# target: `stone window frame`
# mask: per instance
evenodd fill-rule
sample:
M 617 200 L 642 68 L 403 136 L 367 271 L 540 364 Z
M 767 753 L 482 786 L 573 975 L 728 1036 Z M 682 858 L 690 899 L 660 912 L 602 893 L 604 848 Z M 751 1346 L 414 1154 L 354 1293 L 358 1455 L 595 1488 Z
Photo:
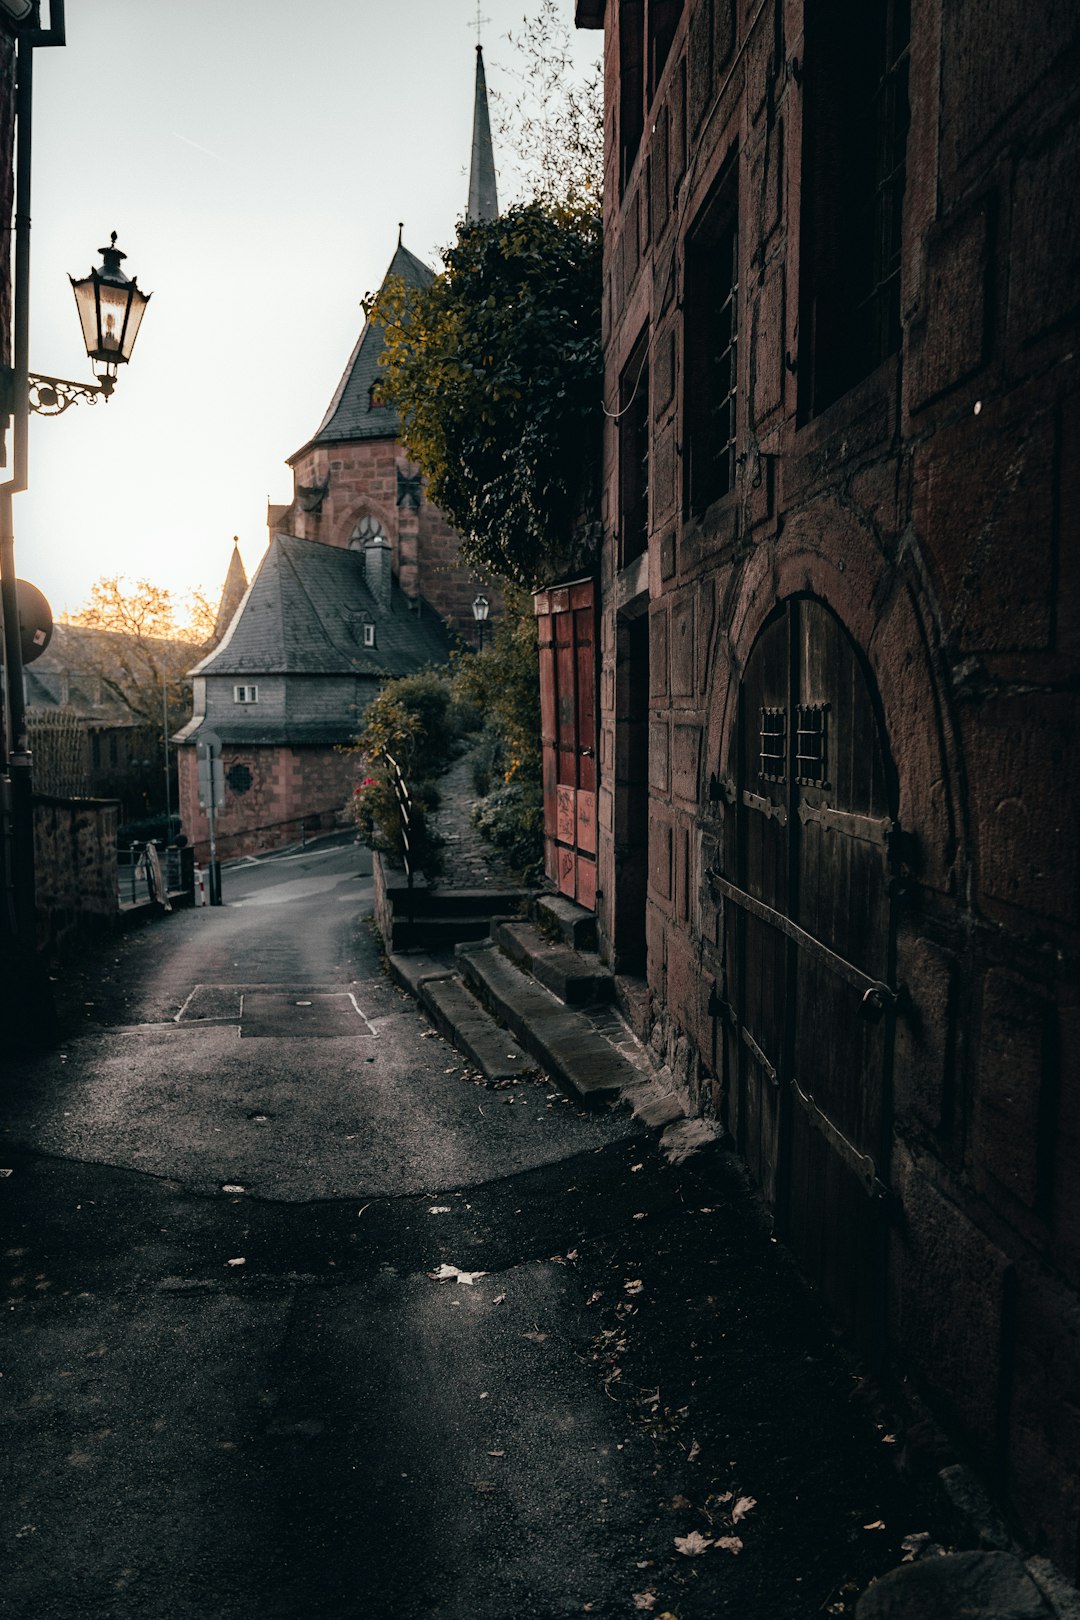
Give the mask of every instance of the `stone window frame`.
M 234 703 L 243 704 L 252 704 L 259 702 L 258 691 L 258 685 L 253 683 L 234 684 Z
M 683 327 L 683 371 L 684 513 L 698 516 L 735 487 L 738 460 L 739 422 L 739 346 L 741 331 L 740 292 L 741 288 L 738 148 L 734 149 L 686 234 Z

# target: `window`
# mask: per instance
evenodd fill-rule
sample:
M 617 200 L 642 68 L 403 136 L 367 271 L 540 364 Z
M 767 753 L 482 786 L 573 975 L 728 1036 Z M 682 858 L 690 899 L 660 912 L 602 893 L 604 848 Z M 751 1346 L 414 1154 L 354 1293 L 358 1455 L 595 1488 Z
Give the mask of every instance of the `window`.
M 621 376 L 619 398 L 620 567 L 625 567 L 647 550 L 649 530 L 650 402 L 648 331 L 641 335 Z
M 387 538 L 385 530 L 377 518 L 366 514 L 355 526 L 349 541 L 349 549 L 358 551 L 362 551 L 369 540 Z
M 654 95 L 668 57 L 683 7 L 683 0 L 649 0 L 647 39 L 648 61 L 648 86 L 650 101 Z
M 805 362 L 800 367 L 800 416 L 805 420 L 832 404 L 898 348 L 900 339 L 900 273 L 907 134 L 909 123 L 908 78 L 910 0 L 815 0 L 806 13 L 806 117 L 804 126 L 801 321 Z
M 620 63 L 619 120 L 620 184 L 625 185 L 639 148 L 644 126 L 644 0 L 619 0 L 619 41 Z
M 253 684 L 234 685 L 234 702 L 242 704 L 252 704 L 258 702 L 258 686 Z
M 374 623 L 364 623 L 362 627 L 362 633 L 363 645 L 366 647 L 374 647 L 376 644 L 376 628 Z
M 737 161 L 733 158 L 687 240 L 684 330 L 685 414 L 685 498 L 688 511 L 698 514 L 734 487 L 736 466 L 739 259 Z

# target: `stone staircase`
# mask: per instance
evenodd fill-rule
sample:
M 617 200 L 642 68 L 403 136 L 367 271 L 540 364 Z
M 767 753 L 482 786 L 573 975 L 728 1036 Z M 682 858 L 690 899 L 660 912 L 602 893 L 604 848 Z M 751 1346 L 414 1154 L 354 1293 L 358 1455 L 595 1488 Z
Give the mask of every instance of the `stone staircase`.
M 595 951 L 595 918 L 562 897 L 541 895 L 533 900 L 531 920 L 493 916 L 484 937 L 459 938 L 450 951 L 392 949 L 387 956 L 394 981 L 415 995 L 437 1028 L 491 1084 L 505 1084 L 540 1068 L 582 1106 L 604 1106 L 623 1101 L 648 1125 L 659 1129 L 682 1117 L 685 1109 L 664 1076 L 656 1074 L 645 1051 L 615 1006 L 616 982 Z

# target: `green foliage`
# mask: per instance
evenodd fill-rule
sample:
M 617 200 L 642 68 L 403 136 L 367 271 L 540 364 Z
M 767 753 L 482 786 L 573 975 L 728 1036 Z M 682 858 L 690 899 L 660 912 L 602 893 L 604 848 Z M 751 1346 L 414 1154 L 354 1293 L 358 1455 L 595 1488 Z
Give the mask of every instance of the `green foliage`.
M 462 535 L 461 557 L 476 570 L 528 588 L 590 565 L 598 539 L 597 494 L 602 421 L 602 364 L 600 334 L 601 238 L 599 211 L 591 205 L 540 200 L 512 207 L 495 220 L 460 223 L 457 242 L 445 254 L 446 270 L 422 291 L 391 282 L 367 307 L 369 318 L 381 320 L 386 331 L 381 397 L 400 413 L 404 443 L 427 477 L 430 496 Z
M 536 623 L 530 598 L 523 591 L 507 590 L 503 614 L 495 628 L 493 640 L 482 654 L 457 660 L 453 691 L 459 704 L 480 712 L 486 721 L 473 777 L 483 796 L 474 811 L 474 822 L 482 833 L 528 881 L 538 877 L 542 862 L 543 804 L 542 800 L 539 683 Z
M 359 756 L 360 778 L 353 795 L 352 812 L 363 842 L 387 855 L 397 865 L 403 864 L 402 820 L 394 785 L 394 772 L 385 756 L 389 755 L 398 763 L 411 797 L 409 844 L 413 864 L 434 882 L 442 867 L 441 843 L 429 824 L 431 815 L 438 805 L 437 779 L 449 762 L 460 725 L 447 672 L 428 671 L 387 682 L 365 711 L 364 725 L 352 750 Z

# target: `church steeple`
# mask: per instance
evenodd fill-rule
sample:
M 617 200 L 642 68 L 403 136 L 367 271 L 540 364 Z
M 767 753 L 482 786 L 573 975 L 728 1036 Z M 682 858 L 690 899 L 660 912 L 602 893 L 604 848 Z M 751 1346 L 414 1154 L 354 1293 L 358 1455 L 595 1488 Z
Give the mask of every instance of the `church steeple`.
M 476 45 L 476 81 L 469 192 L 467 218 L 471 221 L 489 220 L 498 217 L 496 180 L 488 108 L 486 81 L 481 44 Z
M 238 547 L 238 537 L 234 537 L 233 548 L 213 631 L 212 642 L 216 646 L 225 634 L 248 588 L 248 582 Z

